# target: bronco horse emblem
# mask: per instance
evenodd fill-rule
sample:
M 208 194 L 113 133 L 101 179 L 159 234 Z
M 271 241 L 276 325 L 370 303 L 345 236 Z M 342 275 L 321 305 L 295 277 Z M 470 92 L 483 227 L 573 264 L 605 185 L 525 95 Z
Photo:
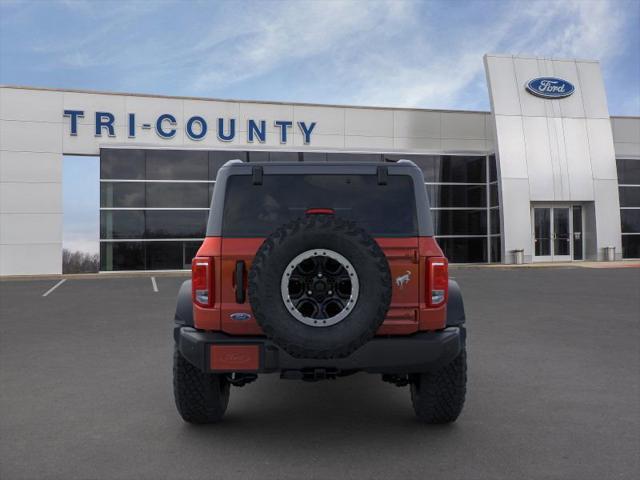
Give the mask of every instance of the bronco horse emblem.
M 407 270 L 405 274 L 397 277 L 395 280 L 396 285 L 401 289 L 410 281 L 411 277 L 411 271 Z

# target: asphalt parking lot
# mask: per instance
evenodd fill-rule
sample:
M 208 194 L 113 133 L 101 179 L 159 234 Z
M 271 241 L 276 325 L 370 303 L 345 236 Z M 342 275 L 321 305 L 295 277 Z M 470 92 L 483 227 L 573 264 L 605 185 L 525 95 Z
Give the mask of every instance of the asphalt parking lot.
M 333 381 L 306 383 L 264 376 L 251 385 L 233 389 L 228 415 L 222 424 L 198 428 L 183 423 L 174 409 L 171 386 L 172 322 L 175 295 L 183 277 L 157 276 L 155 290 L 150 277 L 70 279 L 43 297 L 59 280 L 0 281 L 0 479 L 196 479 L 200 478 L 315 479 L 361 478 L 568 479 L 640 478 L 640 269 L 532 268 L 462 268 L 452 271 L 463 288 L 468 317 L 469 384 L 466 408 L 456 424 L 446 427 L 428 427 L 414 420 L 407 389 L 385 384 L 378 377 L 361 374 Z

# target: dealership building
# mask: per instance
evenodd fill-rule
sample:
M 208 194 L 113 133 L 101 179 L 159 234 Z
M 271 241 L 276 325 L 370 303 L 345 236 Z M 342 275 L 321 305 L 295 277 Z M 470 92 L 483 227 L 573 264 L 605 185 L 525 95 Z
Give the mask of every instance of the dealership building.
M 64 155 L 100 157 L 100 239 L 100 271 L 133 270 L 171 270 L 187 268 L 203 238 L 217 171 L 227 160 L 314 162 L 384 162 L 407 158 L 423 170 L 438 242 L 452 263 L 570 261 L 640 258 L 640 117 L 610 117 L 600 65 L 597 61 L 486 54 L 484 60 L 491 111 L 460 111 L 243 101 L 4 86 L 0 87 L 0 275 L 55 274 L 62 271 L 62 167 Z

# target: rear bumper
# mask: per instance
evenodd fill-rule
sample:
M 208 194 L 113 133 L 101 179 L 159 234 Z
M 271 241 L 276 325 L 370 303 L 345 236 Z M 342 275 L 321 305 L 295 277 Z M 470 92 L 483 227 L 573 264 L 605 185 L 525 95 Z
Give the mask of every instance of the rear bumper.
M 191 327 L 175 326 L 174 338 L 182 355 L 195 366 L 204 372 L 240 372 L 269 373 L 274 372 L 323 370 L 337 373 L 342 372 L 363 371 L 371 373 L 400 374 L 424 372 L 437 369 L 453 360 L 459 353 L 465 340 L 465 329 L 461 327 L 451 327 L 435 332 L 421 332 L 409 336 L 375 337 L 347 357 L 336 359 L 317 359 L 295 358 L 265 337 L 231 336 L 223 333 L 200 331 Z M 211 357 L 214 346 L 241 347 L 236 349 L 226 348 L 230 353 L 229 361 L 223 369 L 216 366 L 216 359 Z M 238 368 L 230 368 L 234 361 Z

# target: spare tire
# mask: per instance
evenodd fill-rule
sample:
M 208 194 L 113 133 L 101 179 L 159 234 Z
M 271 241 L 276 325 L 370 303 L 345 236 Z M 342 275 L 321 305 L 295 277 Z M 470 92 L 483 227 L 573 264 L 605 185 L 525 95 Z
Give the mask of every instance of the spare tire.
M 372 237 L 353 222 L 344 220 L 333 215 L 316 214 L 297 219 L 279 228 L 265 240 L 257 252 L 249 274 L 249 298 L 256 320 L 268 337 L 293 356 L 301 358 L 337 358 L 346 356 L 371 339 L 385 318 L 391 302 L 391 277 L 388 263 L 384 253 Z

